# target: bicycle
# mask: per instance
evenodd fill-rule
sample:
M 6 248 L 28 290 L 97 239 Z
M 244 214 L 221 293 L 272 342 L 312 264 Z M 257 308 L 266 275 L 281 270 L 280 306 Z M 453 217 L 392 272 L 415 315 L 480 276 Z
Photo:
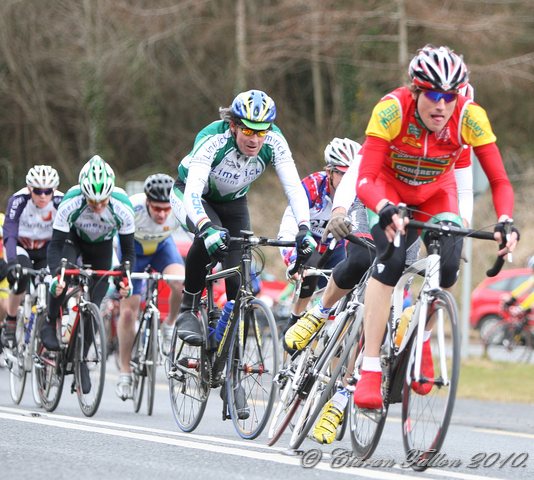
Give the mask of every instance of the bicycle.
M 360 335 L 363 321 L 363 298 L 367 281 L 371 272 L 370 267 L 357 285 L 341 299 L 331 315 L 335 318 L 313 335 L 306 348 L 293 354 L 287 366 L 279 372 L 275 380 L 280 389 L 280 400 L 272 419 L 269 431 L 269 446 L 273 446 L 289 425 L 292 430 L 289 445 L 290 450 L 297 451 L 311 429 L 325 404 L 331 396 L 335 387 L 342 385 L 342 380 L 347 374 L 347 365 L 352 346 Z M 350 234 L 346 239 L 374 251 L 374 244 Z M 336 434 L 338 440 L 343 437 L 345 425 L 345 421 Z
M 6 360 L 10 375 L 10 392 L 13 402 L 17 404 L 21 403 L 25 388 L 27 373 L 31 372 L 32 395 L 37 407 L 42 405 L 38 394 L 33 364 L 35 336 L 46 315 L 47 307 L 47 286 L 46 279 L 49 275 L 48 268 L 36 269 L 18 266 L 15 270 L 15 282 L 13 287 L 15 291 L 22 275 L 32 277 L 32 281 L 28 285 L 22 304 L 18 307 L 16 325 L 16 342 L 13 349 L 6 349 Z
M 402 431 L 404 448 L 413 469 L 417 471 L 425 471 L 429 462 L 439 451 L 444 442 L 454 406 L 460 366 L 460 341 L 457 306 L 453 296 L 440 287 L 440 236 L 461 236 L 494 241 L 493 232 L 479 231 L 455 226 L 409 220 L 407 228 L 425 230 L 430 237 L 427 256 L 406 267 L 393 292 L 391 312 L 381 350 L 383 408 L 379 410 L 360 409 L 350 401 L 350 432 L 353 451 L 358 458 L 367 459 L 372 455 L 378 444 L 385 422 L 389 405 L 402 402 Z M 411 286 L 413 291 L 416 278 L 420 284 L 409 323 L 404 334 L 400 322 L 405 288 Z M 425 331 L 430 331 L 434 374 L 432 378 L 423 377 L 422 370 L 423 342 Z M 351 369 L 354 383 L 358 381 L 365 343 L 363 335 L 355 346 L 355 364 Z M 498 257 L 493 267 L 485 273 L 489 276 L 494 276 L 499 272 L 504 262 L 503 257 Z M 407 214 L 406 206 L 399 205 L 402 214 Z M 394 249 L 392 245 L 386 256 Z
M 273 314 L 265 303 L 254 297 L 251 272 L 254 248 L 260 246 L 293 247 L 296 243 L 253 236 L 253 232 L 241 230 L 242 237 L 230 237 L 230 246 L 240 246 L 242 253 L 240 265 L 206 275 L 206 296 L 202 299 L 199 316 L 204 339 L 201 346 L 193 346 L 186 344 L 178 338 L 178 328 L 174 329 L 167 366 L 171 404 L 175 420 L 180 429 L 186 432 L 192 432 L 201 421 L 211 389 L 224 386 L 222 419 L 231 419 L 238 434 L 245 439 L 254 439 L 263 431 L 272 409 L 275 395 L 274 377 L 278 371 L 279 353 L 277 330 Z M 239 290 L 222 339 L 218 345 L 213 334 L 220 311 L 214 303 L 214 285 L 217 280 L 226 278 L 237 275 L 239 282 Z M 209 271 L 214 267 L 213 263 L 208 266 Z M 226 366 L 226 378 L 222 375 Z
M 483 356 L 493 361 L 505 361 L 529 363 L 533 355 L 534 347 L 534 315 L 530 312 L 517 307 L 512 306 L 506 312 L 505 318 L 499 321 L 490 328 L 483 339 Z
M 147 404 L 147 414 L 152 416 L 154 400 L 157 366 L 162 364 L 163 354 L 160 326 L 160 312 L 158 308 L 158 280 L 180 281 L 184 279 L 183 275 L 174 275 L 155 272 L 130 273 L 131 279 L 138 279 L 147 280 L 145 303 L 144 309 L 140 312 L 138 325 L 132 349 L 132 355 L 130 363 L 132 370 L 133 383 L 132 387 L 134 408 L 135 413 L 139 412 L 141 406 L 144 388 L 146 381 Z
M 67 260 L 62 258 L 59 282 L 63 282 L 67 276 L 70 287 L 63 302 L 62 314 L 66 313 L 66 308 L 71 298 L 75 300 L 74 310 L 75 316 L 70 337 L 67 341 L 60 339 L 61 349 L 56 352 L 46 351 L 37 334 L 36 339 L 34 367 L 36 374 L 38 392 L 44 409 L 50 412 L 56 409 L 62 394 L 65 375 L 75 374 L 71 386 L 71 393 L 76 393 L 81 412 L 89 418 L 97 412 L 102 396 L 104 386 L 106 366 L 106 340 L 104 326 L 99 309 L 90 299 L 89 288 L 93 276 L 121 276 L 121 271 L 93 270 L 87 266 L 67 268 Z M 87 369 L 90 380 L 90 389 L 84 393 L 82 382 L 82 369 Z M 56 331 L 61 332 L 61 314 Z

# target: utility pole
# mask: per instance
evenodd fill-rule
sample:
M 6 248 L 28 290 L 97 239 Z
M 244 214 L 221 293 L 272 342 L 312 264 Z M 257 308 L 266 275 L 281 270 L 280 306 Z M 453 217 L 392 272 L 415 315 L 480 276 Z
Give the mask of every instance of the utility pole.
M 398 60 L 400 68 L 400 84 L 404 84 L 406 80 L 406 71 L 408 64 L 408 42 L 407 21 L 405 9 L 405 5 L 404 0 L 397 0 L 398 14 L 398 31 L 399 41 Z
M 246 61 L 246 9 L 245 0 L 237 0 L 236 5 L 236 47 L 237 57 L 236 80 L 236 93 L 246 90 L 246 72 L 247 68 Z

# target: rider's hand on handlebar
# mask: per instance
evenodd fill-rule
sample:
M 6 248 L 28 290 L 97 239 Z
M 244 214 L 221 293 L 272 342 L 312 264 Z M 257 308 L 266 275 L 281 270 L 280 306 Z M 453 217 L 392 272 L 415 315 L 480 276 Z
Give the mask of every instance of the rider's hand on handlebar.
M 399 215 L 399 211 L 398 207 L 391 203 L 387 203 L 378 211 L 379 219 L 379 225 L 384 231 L 389 242 L 393 242 L 397 231 L 403 235 L 405 232 L 405 226 L 409 221 L 408 217 L 403 218 Z
M 297 251 L 297 257 L 300 259 L 301 263 L 306 261 L 313 253 L 317 248 L 317 243 L 314 238 L 308 226 L 304 225 L 300 225 L 299 230 L 295 238 L 296 247 Z
M 513 252 L 520 238 L 520 234 L 518 229 L 513 225 L 513 220 L 505 217 L 501 217 L 499 222 L 495 225 L 494 232 L 494 236 L 496 241 L 502 246 L 504 242 L 503 239 L 505 239 L 506 243 L 504 247 L 499 250 L 498 255 L 502 256 Z
M 332 234 L 336 241 L 339 241 L 344 238 L 351 233 L 351 228 L 352 226 L 349 219 L 346 216 L 346 212 L 342 209 L 337 209 L 332 212 L 332 216 L 325 228 L 324 232 L 321 239 L 323 243 L 327 241 L 328 234 Z
M 230 235 L 227 229 L 217 225 L 212 224 L 212 222 L 206 222 L 201 228 L 198 235 L 203 239 L 208 254 L 212 260 L 216 260 L 218 262 L 222 261 L 228 255 Z

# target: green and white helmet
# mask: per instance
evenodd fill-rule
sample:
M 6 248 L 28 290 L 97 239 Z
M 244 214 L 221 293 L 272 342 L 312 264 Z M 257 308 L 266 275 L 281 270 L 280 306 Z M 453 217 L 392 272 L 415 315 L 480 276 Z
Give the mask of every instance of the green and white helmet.
M 112 194 L 115 184 L 115 175 L 111 167 L 99 155 L 95 155 L 84 165 L 79 175 L 79 184 L 82 192 L 87 199 L 97 202 L 105 200 Z

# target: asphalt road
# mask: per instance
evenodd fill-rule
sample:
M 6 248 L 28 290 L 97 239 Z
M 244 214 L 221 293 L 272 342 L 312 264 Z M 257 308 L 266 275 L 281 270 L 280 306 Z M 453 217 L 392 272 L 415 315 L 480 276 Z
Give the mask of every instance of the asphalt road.
M 3 478 L 105 479 L 110 478 L 145 479 L 149 478 L 212 479 L 299 479 L 355 477 L 392 480 L 399 479 L 530 479 L 534 478 L 534 405 L 503 404 L 458 400 L 444 448 L 440 466 L 418 473 L 403 466 L 404 456 L 400 426 L 400 410 L 394 405 L 391 409 L 381 441 L 369 465 L 363 467 L 350 464 L 350 441 L 348 437 L 330 446 L 321 446 L 311 441 L 304 442 L 305 457 L 286 456 L 288 437 L 283 436 L 274 447 L 267 447 L 266 431 L 255 441 L 244 441 L 237 436 L 230 421 L 221 422 L 221 403 L 218 390 L 212 391 L 204 418 L 195 433 L 185 434 L 178 429 L 173 419 L 164 374 L 161 368 L 153 416 L 147 417 L 144 404 L 139 414 L 134 413 L 132 401 L 122 402 L 113 392 L 118 372 L 110 360 L 103 400 L 95 417 L 87 418 L 80 413 L 76 397 L 66 388 L 56 412 L 48 413 L 36 407 L 28 388 L 20 405 L 14 405 L 10 399 L 8 373 L 4 368 L 0 371 L 0 468 Z M 66 386 L 70 385 L 70 377 L 66 378 Z M 349 465 L 338 469 L 339 464 Z

